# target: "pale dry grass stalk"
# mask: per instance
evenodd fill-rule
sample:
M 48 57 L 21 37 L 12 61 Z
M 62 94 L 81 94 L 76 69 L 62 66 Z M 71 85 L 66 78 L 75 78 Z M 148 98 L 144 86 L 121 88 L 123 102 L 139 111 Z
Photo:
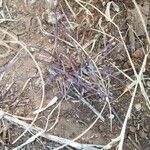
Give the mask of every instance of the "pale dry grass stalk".
M 81 0 L 79 0 L 75 2 L 82 3 L 81 5 L 85 10 L 86 8 L 82 4 L 87 4 L 93 8 L 102 15 L 110 22 L 115 26 L 118 31 L 119 34 L 124 47 L 130 63 L 133 70 L 134 74 L 136 78 L 135 80 L 134 80 L 127 75 L 127 74 L 122 71 L 117 67 L 116 68 L 125 76 L 132 82 L 131 84 L 127 86 L 127 90 L 124 91 L 127 92 L 129 90 L 134 88 L 134 92 L 133 92 L 131 101 L 126 115 L 125 118 L 120 136 L 119 136 L 112 142 L 107 145 L 110 149 L 112 145 L 109 144 L 113 144 L 119 142 L 118 149 L 121 150 L 122 150 L 124 138 L 125 133 L 128 119 L 131 114 L 132 109 L 135 96 L 137 88 L 137 87 L 139 84 L 142 94 L 144 97 L 146 101 L 148 108 L 150 108 L 150 102 L 149 100 L 143 84 L 142 81 L 142 76 L 145 69 L 146 64 L 149 53 L 149 51 L 145 54 L 141 68 L 139 73 L 138 74 L 133 63 L 133 61 L 128 51 L 127 47 L 120 30 L 118 26 L 113 21 L 113 19 L 112 19 L 105 14 L 96 7 L 93 5 L 89 3 L 85 2 Z M 150 42 L 149 36 L 148 34 L 145 23 L 140 10 L 135 0 L 133 0 L 133 4 L 134 3 L 141 20 L 145 31 L 148 42 L 149 44 Z
M 74 18 L 76 18 L 76 14 L 75 13 L 71 7 L 67 0 L 65 0 L 65 2 L 67 6 L 71 12 Z
M 36 115 L 33 119 L 31 124 L 28 124 L 9 114 L 2 111 L 0 113 L 0 117 L 3 118 L 24 128 L 25 130 L 13 143 L 17 142 L 27 131 L 36 133 L 25 142 L 17 147 L 15 149 L 21 148 L 26 145 L 34 141 L 36 138 L 43 137 L 56 142 L 57 142 L 63 145 L 54 149 L 57 150 L 61 149 L 68 145 L 78 149 L 92 149 L 96 150 L 98 148 L 95 148 L 94 145 L 82 144 L 74 142 L 79 139 L 84 135 L 94 126 L 96 122 L 100 119 L 104 121 L 104 119 L 101 115 L 105 108 L 107 103 L 110 111 L 110 117 L 112 117 L 112 110 L 110 101 L 108 97 L 104 97 L 106 101 L 100 113 L 84 99 L 81 99 L 83 103 L 84 103 L 98 116 L 89 127 L 74 139 L 70 140 L 55 136 L 46 134 L 46 132 L 52 129 L 58 122 L 60 111 L 61 102 L 56 105 L 53 110 L 49 113 L 46 124 L 44 129 L 36 127 L 32 127 L 41 112 L 45 111 L 48 108 L 53 105 L 57 103 L 57 96 L 49 102 L 47 106 L 43 107 L 44 98 L 45 92 L 45 83 L 44 83 L 42 71 L 34 57 L 30 51 L 23 42 L 19 41 L 16 37 L 7 31 L 0 28 L 0 31 L 6 34 L 11 37 L 15 41 L 11 41 L 20 45 L 29 55 L 33 61 L 40 75 L 40 78 L 42 82 L 42 96 L 41 103 L 38 109 L 32 113 Z M 134 65 L 133 61 L 131 57 L 124 39 L 118 25 L 114 21 L 114 17 L 119 14 L 115 14 L 111 19 L 110 12 L 110 7 L 111 6 L 107 5 L 107 13 L 108 14 L 104 13 L 91 3 L 91 1 L 87 2 L 80 0 L 75 0 L 75 1 L 81 9 L 85 11 L 87 15 L 94 16 L 89 9 L 89 6 L 95 10 L 105 18 L 109 22 L 115 26 L 119 34 L 120 39 L 117 38 L 109 34 L 102 30 L 92 28 L 90 29 L 94 31 L 100 33 L 106 37 L 113 38 L 118 42 L 123 44 L 125 51 L 132 68 L 134 75 L 137 78 L 133 79 L 122 70 L 119 67 L 112 63 L 111 64 L 114 68 L 118 70 L 118 72 L 124 76 L 128 79 L 130 83 L 126 85 L 124 91 L 118 98 L 118 99 L 127 92 L 130 91 L 132 95 L 124 121 L 121 130 L 120 135 L 104 146 L 99 145 L 95 145 L 95 146 L 103 149 L 111 149 L 114 145 L 118 144 L 117 149 L 122 150 L 125 137 L 125 133 L 127 128 L 128 119 L 129 119 L 131 115 L 134 102 L 136 95 L 138 85 L 139 86 L 142 94 L 145 99 L 147 105 L 150 110 L 150 101 L 147 94 L 144 86 L 142 81 L 143 79 L 143 73 L 145 69 L 150 50 L 145 50 L 145 54 L 139 73 L 137 71 Z M 63 39 L 57 37 L 60 41 L 74 48 L 74 44 L 78 46 L 80 50 L 84 52 L 84 53 L 89 59 L 93 63 L 99 80 L 98 79 L 99 84 L 103 86 L 103 88 L 107 91 L 105 80 L 102 75 L 97 65 L 95 60 L 90 55 L 93 50 L 98 37 L 93 40 L 88 42 L 91 44 L 87 44 L 81 45 L 71 34 L 67 33 L 66 34 L 73 43 Z M 150 38 L 141 12 L 135 0 L 132 0 L 135 6 L 140 18 L 142 22 L 143 27 L 145 31 L 148 44 L 150 44 Z M 55 109 L 59 108 L 58 109 L 58 113 L 55 121 L 53 125 L 48 129 L 48 121 Z M 54 37 L 56 36 L 45 31 L 42 26 L 40 19 L 38 17 L 38 21 L 40 25 L 41 32 L 46 35 Z M 76 14 L 71 6 L 67 0 L 64 1 L 71 12 L 74 18 L 76 18 L 78 14 Z M 64 13 L 66 19 L 69 25 L 72 30 L 74 29 L 73 22 L 70 22 L 68 18 Z M 86 48 L 92 44 L 92 48 L 91 48 L 90 52 L 86 51 Z M 110 118 L 110 125 L 112 131 L 112 118 Z M 80 23 L 75 25 L 79 27 Z M 81 92 L 77 92 L 79 96 Z M 105 46 L 106 41 L 104 41 Z
M 72 140 L 70 141 L 73 142 L 79 139 L 89 131 L 96 123 L 100 118 L 102 113 L 104 110 L 106 106 L 106 103 L 104 104 L 99 116 L 94 120 L 90 126 L 79 135 Z M 69 144 L 70 143 L 67 143 L 59 147 L 54 149 L 55 150 L 59 150 L 63 148 Z M 93 149 L 94 149 L 94 148 L 93 147 Z M 96 150 L 96 149 L 95 148 L 95 150 Z
M 0 31 L 5 34 L 6 34 L 14 40 L 11 42 L 19 44 L 29 55 L 33 61 L 39 73 L 42 85 L 42 97 L 40 105 L 38 109 L 41 109 L 43 105 L 45 94 L 45 85 L 42 72 L 40 67 L 38 63 L 35 59 L 31 52 L 29 50 L 26 46 L 26 44 L 21 41 L 18 40 L 16 36 L 15 36 L 9 32 L 1 28 L 0 27 Z M 14 141 L 13 143 L 17 142 L 29 129 L 31 127 L 32 127 L 38 117 L 39 113 L 37 113 L 32 122 L 26 130 L 15 140 Z
M 40 128 L 35 126 L 35 127 L 32 126 L 28 131 L 32 133 L 37 133 L 36 136 L 38 137 L 40 136 L 51 141 L 53 141 L 60 144 L 66 144 L 72 147 L 76 148 L 80 150 L 84 148 L 87 149 L 85 148 L 90 148 L 94 150 L 96 150 L 98 149 L 93 147 L 103 147 L 103 145 L 86 144 L 81 144 L 77 142 L 75 142 L 71 140 L 60 137 L 45 133 L 45 132 L 42 131 L 45 129 Z M 15 116 L 1 110 L 0 111 L 0 119 L 2 119 L 6 120 L 12 124 L 13 124 L 20 127 L 24 129 L 29 128 L 27 127 L 31 124 L 29 124 L 24 121 L 21 120 L 30 120 L 30 117 L 29 119 L 27 118 L 22 118 L 18 119 L 18 116 Z M 31 137 L 33 138 L 29 140 L 32 140 L 36 137 Z
M 134 4 L 140 18 L 140 19 L 142 22 L 143 27 L 147 38 L 148 44 L 150 44 L 150 39 L 147 29 L 145 22 L 143 18 L 143 16 L 139 7 L 136 1 L 134 0 L 131 1 L 134 3 Z
M 122 150 L 123 148 L 123 144 L 125 136 L 125 134 L 127 126 L 128 119 L 130 118 L 133 105 L 135 98 L 135 97 L 137 90 L 138 84 L 136 84 L 134 90 L 130 103 L 129 108 L 128 106 L 128 111 L 127 111 L 123 125 L 121 131 L 119 138 L 120 136 L 120 138 L 118 146 L 118 150 Z
M 44 129 L 41 129 L 43 130 L 39 132 L 34 135 L 27 140 L 23 143 L 15 148 L 13 149 L 16 150 L 21 149 L 21 148 L 30 143 L 34 141 L 43 134 L 47 132 L 48 131 L 52 130 L 54 128 L 58 121 L 60 113 L 60 109 L 61 103 L 60 101 L 52 110 L 47 117 L 47 119 Z M 49 122 L 48 124 L 50 117 L 51 117 L 53 113 L 58 107 L 58 114 L 55 121 L 52 126 L 48 129 L 48 128 Z

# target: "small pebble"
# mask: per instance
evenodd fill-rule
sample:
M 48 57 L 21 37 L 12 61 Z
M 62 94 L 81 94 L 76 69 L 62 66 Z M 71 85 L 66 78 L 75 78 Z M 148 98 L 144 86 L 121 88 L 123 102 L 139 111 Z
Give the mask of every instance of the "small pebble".
M 135 133 L 136 129 L 135 127 L 131 126 L 130 125 L 129 130 L 133 133 Z
M 143 132 L 144 131 L 140 131 L 140 133 L 139 133 L 141 138 L 146 138 L 147 137 L 147 133 Z
M 142 107 L 140 103 L 136 104 L 135 103 L 135 107 L 137 111 L 140 111 Z

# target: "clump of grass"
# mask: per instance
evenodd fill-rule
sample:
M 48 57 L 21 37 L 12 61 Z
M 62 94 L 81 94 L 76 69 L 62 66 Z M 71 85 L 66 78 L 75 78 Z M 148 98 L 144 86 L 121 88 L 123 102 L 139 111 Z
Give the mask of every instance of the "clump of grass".
M 1 28 L 0 31 L 8 36 L 12 39 L 6 42 L 16 43 L 21 46 L 22 50 L 26 51 L 32 60 L 38 71 L 40 77 L 42 89 L 42 96 L 39 108 L 33 112 L 34 116 L 30 124 L 20 120 L 28 120 L 28 118 L 23 118 L 1 111 L 0 114 L 1 118 L 22 127 L 24 131 L 21 135 L 14 140 L 13 144 L 17 142 L 20 139 L 28 132 L 32 133 L 31 137 L 23 143 L 15 148 L 13 149 L 19 149 L 41 137 L 54 141 L 62 145 L 55 148 L 56 150 L 64 148 L 68 145 L 74 148 L 81 149 L 110 149 L 116 144 L 118 150 L 122 150 L 126 132 L 128 120 L 131 114 L 138 87 L 139 87 L 147 105 L 150 109 L 150 102 L 143 83 L 143 76 L 149 54 L 149 49 L 145 50 L 145 55 L 139 73 L 135 68 L 132 58 L 129 52 L 123 36 L 118 26 L 114 21 L 114 17 L 105 14 L 92 3 L 92 1 L 87 2 L 80 0 L 76 0 L 74 1 L 80 9 L 78 13 L 74 11 L 69 0 L 65 0 L 64 3 L 58 1 L 58 6 L 53 10 L 55 14 L 56 24 L 54 24 L 54 33 L 48 33 L 43 27 L 40 18 L 38 18 L 41 32 L 45 35 L 53 37 L 55 48 L 50 52 L 51 56 L 49 64 L 50 68 L 50 81 L 52 84 L 56 80 L 60 81 L 60 86 L 64 89 L 60 91 L 61 95 L 61 101 L 55 96 L 44 108 L 45 90 L 45 82 L 41 67 L 25 43 L 19 40 L 10 32 Z M 77 99 L 86 105 L 92 113 L 96 114 L 96 118 L 86 130 L 72 140 L 48 134 L 46 133 L 53 129 L 59 121 L 61 102 L 68 99 Z M 109 143 L 105 145 L 82 144 L 76 141 L 84 135 L 95 125 L 98 120 L 105 122 L 105 118 L 102 114 L 107 107 L 109 108 L 110 130 L 113 132 L 112 128 L 113 124 L 113 117 L 116 116 L 122 125 L 120 134 Z M 124 121 L 122 123 L 112 106 L 114 97 L 113 93 L 111 91 L 111 82 L 112 78 L 122 82 L 114 75 L 113 75 L 116 70 L 123 76 L 129 80 L 122 94 L 117 99 L 124 95 L 126 92 L 130 91 L 132 95 L 128 109 L 126 113 Z M 128 59 L 131 65 L 135 78 L 131 77 L 112 62 L 106 58 L 113 50 L 115 46 L 120 43 L 123 45 Z M 95 24 L 92 20 L 95 14 L 103 16 L 100 20 L 105 19 L 117 29 L 119 35 L 119 39 L 106 32 L 99 23 Z M 40 114 L 54 105 L 55 106 L 48 115 L 44 128 L 34 127 L 34 125 Z M 102 101 L 101 105 L 103 105 L 101 111 L 98 110 L 91 104 L 89 99 L 87 99 L 88 95 L 91 95 Z M 143 18 L 136 2 L 133 0 L 136 8 L 144 27 L 148 43 L 150 44 L 150 39 Z M 55 110 L 58 111 L 55 121 L 48 130 L 49 120 Z M 104 48 L 98 53 L 99 44 L 99 40 L 102 36 L 104 39 Z M 59 22 L 57 18 L 57 12 L 59 8 L 65 19 Z M 22 93 L 30 81 L 29 78 L 24 85 L 20 93 Z M 73 17 L 68 16 L 68 13 L 64 9 L 64 5 L 70 11 Z M 18 55 L 18 53 L 7 66 L 11 66 Z M 82 23 L 77 22 L 78 16 Z M 60 33 L 60 29 L 63 29 L 64 33 Z M 111 43 L 106 43 L 108 38 Z M 90 18 L 84 18 L 85 15 Z M 79 15 L 83 12 L 83 16 Z M 89 39 L 87 36 L 89 32 Z M 110 64 L 105 64 L 106 62 Z

